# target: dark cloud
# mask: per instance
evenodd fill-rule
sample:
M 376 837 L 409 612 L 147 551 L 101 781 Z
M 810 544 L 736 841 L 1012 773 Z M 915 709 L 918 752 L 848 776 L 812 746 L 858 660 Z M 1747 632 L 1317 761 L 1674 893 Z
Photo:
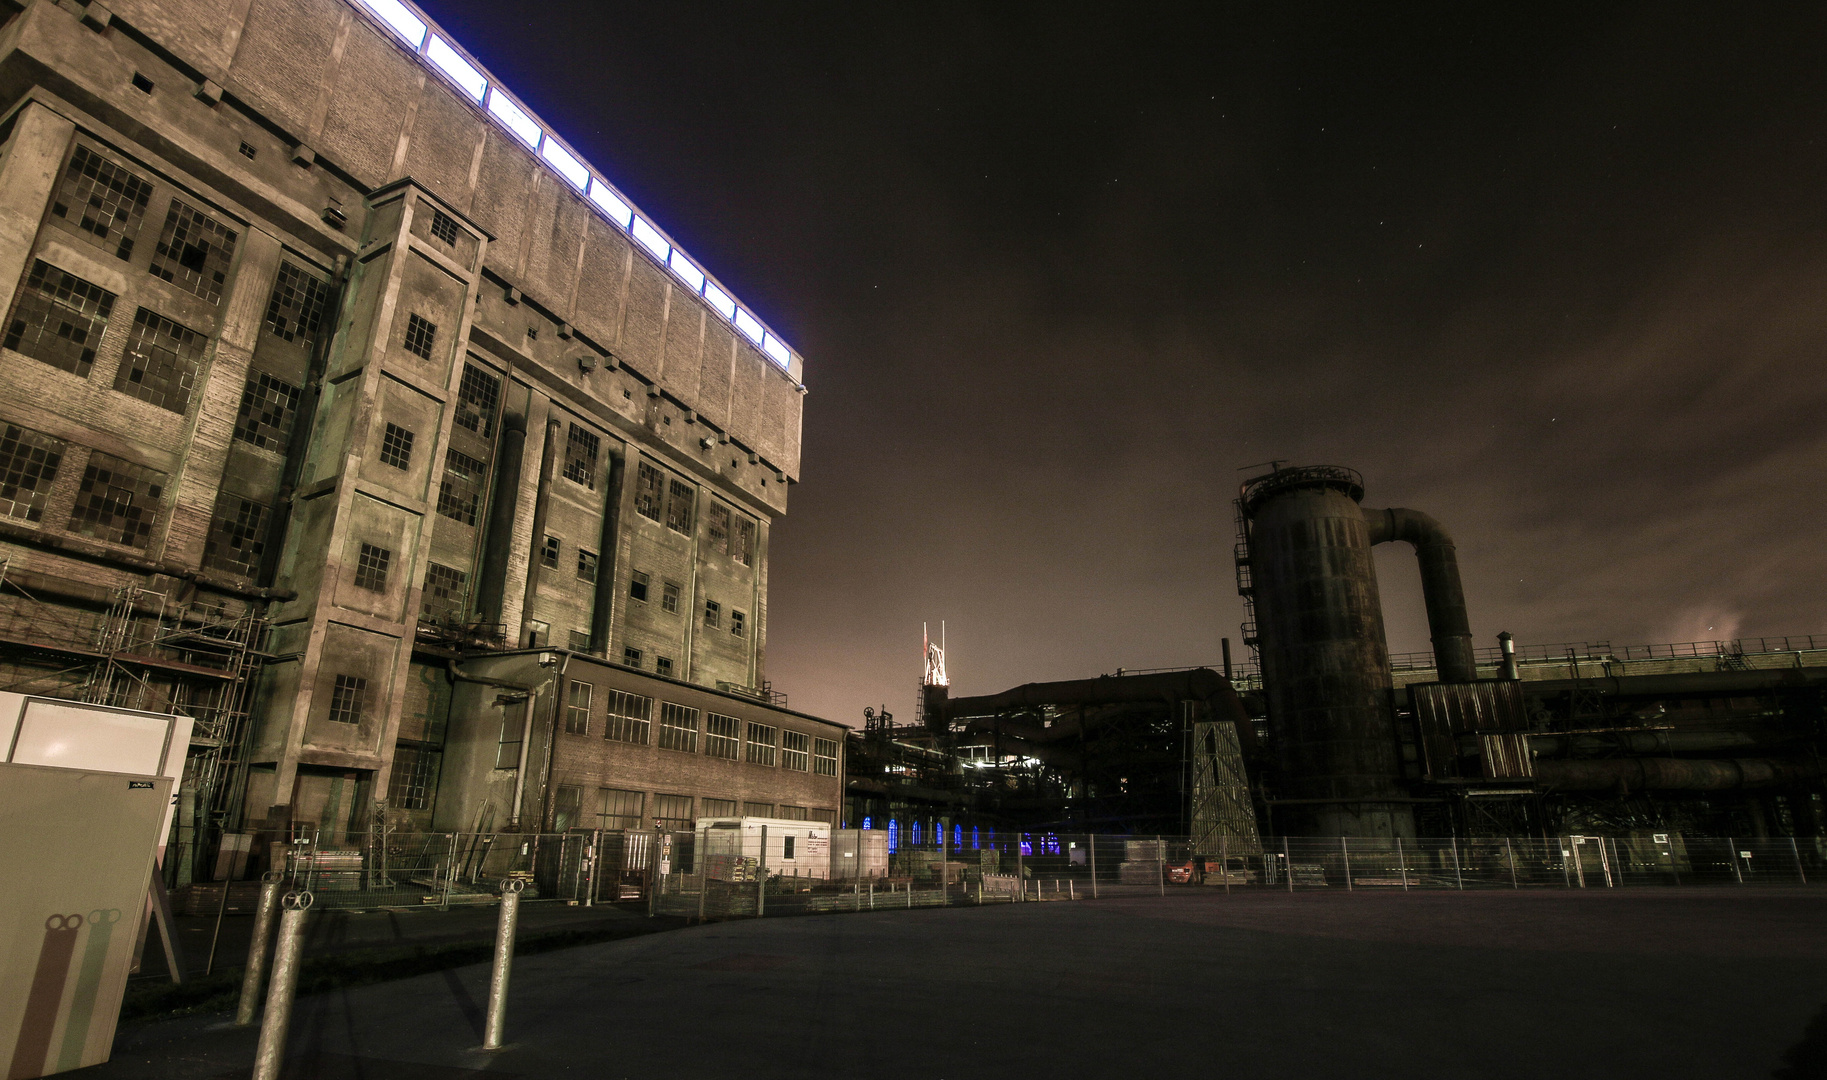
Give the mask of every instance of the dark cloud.
M 848 720 L 868 703 L 911 710 L 922 620 L 948 620 L 956 683 L 965 692 L 1136 666 L 1213 662 L 1242 615 L 1231 583 L 1231 505 L 1240 467 L 1274 458 L 1348 464 L 1366 474 L 1370 503 L 1427 509 L 1458 535 L 1477 634 L 1508 628 L 1525 641 L 1644 641 L 1825 630 L 1821 498 L 1827 455 L 1826 187 L 1827 25 L 1813 9 L 1648 5 L 1555 9 L 1221 7 L 548 4 L 527 8 L 445 0 L 429 10 L 808 356 L 804 475 L 772 546 L 769 673 L 798 707 Z M 1394 650 L 1426 648 L 1414 573 L 1401 551 L 1379 554 Z

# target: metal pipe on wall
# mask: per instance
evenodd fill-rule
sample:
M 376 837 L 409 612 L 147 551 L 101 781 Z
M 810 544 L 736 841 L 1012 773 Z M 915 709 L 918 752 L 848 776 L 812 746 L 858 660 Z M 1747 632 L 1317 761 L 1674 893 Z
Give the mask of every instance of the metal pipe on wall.
M 1404 540 L 1414 548 L 1421 575 L 1423 596 L 1439 677 L 1441 682 L 1471 682 L 1477 679 L 1475 656 L 1454 541 L 1437 520 L 1422 512 L 1401 508 L 1376 509 L 1363 508 L 1371 545 Z
M 548 419 L 546 423 L 532 528 L 527 577 L 522 612 L 522 623 L 529 622 L 542 570 L 542 559 L 545 525 L 547 518 L 556 454 L 556 433 L 560 427 L 557 420 Z M 525 647 L 549 646 L 551 642 L 535 642 L 516 632 Z
M 590 649 L 596 655 L 607 656 L 611 641 L 614 603 L 617 592 L 616 566 L 620 532 L 620 511 L 625 475 L 626 454 L 611 452 L 598 550 L 597 576 L 591 620 Z
M 501 442 L 497 453 L 477 591 L 476 609 L 485 622 L 498 623 L 502 621 L 517 499 L 524 465 L 526 418 L 522 413 L 509 411 L 503 414 L 501 424 Z

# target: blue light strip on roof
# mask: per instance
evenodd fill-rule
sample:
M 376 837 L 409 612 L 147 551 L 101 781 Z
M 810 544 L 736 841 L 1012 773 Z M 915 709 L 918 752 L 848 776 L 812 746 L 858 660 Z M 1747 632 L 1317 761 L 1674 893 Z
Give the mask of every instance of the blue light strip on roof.
M 792 350 L 707 276 L 682 252 L 595 172 L 454 43 L 416 7 L 401 0 L 354 0 L 355 4 L 379 20 L 432 68 L 536 153 L 553 172 L 582 194 L 606 219 L 622 229 L 686 286 L 703 296 L 707 304 L 785 370 L 791 371 Z

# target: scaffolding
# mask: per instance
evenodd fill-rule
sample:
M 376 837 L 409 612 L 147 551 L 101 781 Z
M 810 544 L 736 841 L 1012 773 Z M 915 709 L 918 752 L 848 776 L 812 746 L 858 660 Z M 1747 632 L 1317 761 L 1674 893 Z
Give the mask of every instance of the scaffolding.
M 1231 853 L 1260 853 L 1260 836 L 1235 723 L 1223 721 L 1202 722 L 1192 724 L 1193 784 L 1190 813 L 1192 851 L 1213 856 L 1225 850 Z
M 135 584 L 116 588 L 106 608 L 100 610 L 36 596 L 8 575 L 9 561 L 0 558 L 0 690 L 59 698 L 106 706 L 176 714 L 192 718 L 192 734 L 181 788 L 189 794 L 190 820 L 186 857 L 194 862 L 210 838 L 228 826 L 245 780 L 244 750 L 267 620 L 260 604 L 195 594 L 182 599 Z

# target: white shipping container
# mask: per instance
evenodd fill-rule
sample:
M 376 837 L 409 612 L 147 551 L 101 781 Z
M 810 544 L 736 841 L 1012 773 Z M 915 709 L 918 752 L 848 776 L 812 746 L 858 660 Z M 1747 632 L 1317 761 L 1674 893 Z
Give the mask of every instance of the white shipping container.
M 742 817 L 700 819 L 697 824 L 696 850 L 700 859 L 721 855 L 759 859 L 767 875 L 823 879 L 830 874 L 831 828 L 826 823 L 801 820 Z

